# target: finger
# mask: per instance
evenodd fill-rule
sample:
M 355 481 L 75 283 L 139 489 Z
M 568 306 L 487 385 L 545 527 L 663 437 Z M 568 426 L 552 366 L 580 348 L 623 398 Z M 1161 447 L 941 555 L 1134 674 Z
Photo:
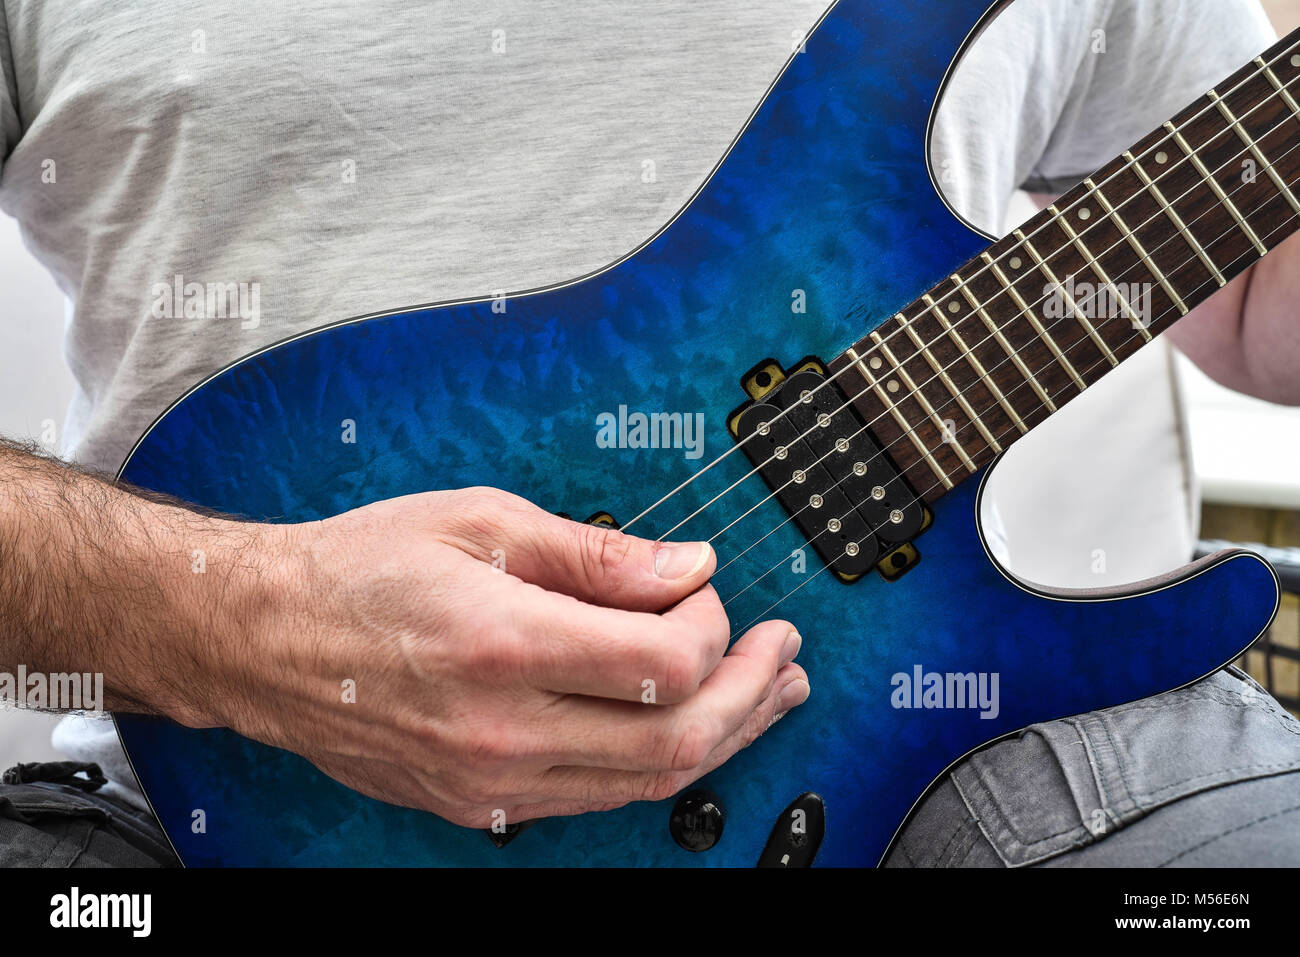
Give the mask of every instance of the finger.
M 513 629 L 523 636 L 524 679 L 540 690 L 647 704 L 670 704 L 688 699 L 722 660 L 729 638 L 730 624 L 714 588 L 706 585 L 662 614 L 623 611 L 598 607 L 536 589 L 523 591 L 513 599 Z
M 811 691 L 810 680 L 805 670 L 797 664 L 791 663 L 782 667 L 773 683 L 772 691 L 762 703 L 751 712 L 746 721 L 712 752 L 701 765 L 698 777 L 709 773 L 752 744 L 788 713 L 801 705 L 809 698 Z
M 697 766 L 684 770 L 635 772 L 583 767 L 558 767 L 550 769 L 533 786 L 534 793 L 517 799 L 513 813 L 516 821 L 562 814 L 584 813 L 571 808 L 599 808 L 622 805 L 637 800 L 666 800 L 718 768 L 738 752 L 752 743 L 783 715 L 794 709 L 807 698 L 809 691 L 808 675 L 795 663 L 783 668 L 769 695 L 756 707 L 740 729 L 713 751 Z
M 570 695 L 555 705 L 536 728 L 535 755 L 555 765 L 638 771 L 686 771 L 697 767 L 751 721 L 754 710 L 771 695 L 774 679 L 799 650 L 799 637 L 787 622 L 774 621 L 761 624 L 742 637 L 687 701 L 663 708 Z
M 532 784 L 532 792 L 515 798 L 510 808 L 501 810 L 469 809 L 475 819 L 483 819 L 485 828 L 503 812 L 507 822 L 524 822 L 543 818 L 569 816 L 615 809 L 637 800 L 666 800 L 718 768 L 737 752 L 750 744 L 782 716 L 807 699 L 809 688 L 807 675 L 799 665 L 791 664 L 782 668 L 771 692 L 752 713 L 744 725 L 697 767 L 684 771 L 629 772 L 583 767 L 552 767 Z
M 668 543 L 656 542 L 611 529 L 561 518 L 506 492 L 476 489 L 459 492 L 463 506 L 445 510 L 455 514 L 448 532 L 464 550 L 546 590 L 568 595 L 589 603 L 635 611 L 658 611 L 669 607 L 707 582 L 717 565 L 714 550 L 705 542 Z

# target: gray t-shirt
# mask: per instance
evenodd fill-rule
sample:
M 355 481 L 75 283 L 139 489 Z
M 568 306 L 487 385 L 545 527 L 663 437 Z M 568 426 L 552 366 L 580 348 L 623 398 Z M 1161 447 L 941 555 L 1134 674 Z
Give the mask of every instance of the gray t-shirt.
M 826 7 L 826 0 L 658 0 L 651 16 L 644 5 L 538 0 L 425 5 L 396 0 L 301 0 L 292 4 L 159 0 L 114 4 L 85 0 L 3 0 L 0 207 L 20 221 L 28 245 L 73 302 L 64 349 L 78 386 L 63 435 L 66 456 L 114 472 L 141 431 L 185 389 L 241 356 L 304 329 L 375 310 L 546 285 L 607 265 L 653 233 L 689 198 L 719 159 L 796 45 Z M 1020 184 L 1064 185 L 1091 171 L 1269 44 L 1273 36 L 1255 0 L 1019 0 L 982 36 L 937 128 L 936 158 L 951 198 L 970 220 L 995 232 L 1011 190 Z M 160 305 L 159 290 L 183 283 L 259 284 L 256 308 L 232 317 L 190 318 Z M 130 780 L 110 729 L 78 719 L 62 726 L 55 745 L 104 765 L 111 778 Z

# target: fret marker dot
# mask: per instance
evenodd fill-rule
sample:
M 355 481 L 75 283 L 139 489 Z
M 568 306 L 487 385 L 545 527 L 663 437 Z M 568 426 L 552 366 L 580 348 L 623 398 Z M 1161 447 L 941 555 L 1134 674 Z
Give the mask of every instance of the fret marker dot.
M 883 364 L 881 357 L 871 357 L 869 364 L 871 369 L 876 370 L 880 369 Z
M 949 303 L 948 308 L 949 312 L 954 313 L 958 312 L 960 308 L 960 304 L 955 300 Z
M 1022 264 L 1022 260 L 1018 257 L 1013 257 L 1009 260 L 1009 264 L 1012 269 L 1017 269 L 1021 268 Z
M 1091 211 L 1086 207 L 1080 209 L 1078 213 L 1080 219 L 1085 220 L 1089 219 L 1091 215 Z
M 899 383 L 895 380 L 890 380 L 886 385 L 887 390 L 891 393 L 897 393 L 900 388 Z
M 1155 153 L 1155 161 L 1159 164 L 1165 164 L 1168 160 L 1168 154 L 1163 151 Z
M 1300 67 L 1300 54 L 1296 54 L 1290 58 L 1290 62 L 1292 66 Z

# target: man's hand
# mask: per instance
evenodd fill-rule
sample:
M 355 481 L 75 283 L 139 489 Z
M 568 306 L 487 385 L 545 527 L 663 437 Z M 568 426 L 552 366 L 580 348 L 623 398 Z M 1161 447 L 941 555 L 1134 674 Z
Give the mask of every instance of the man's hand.
M 727 653 L 729 622 L 708 580 L 716 563 L 705 543 L 660 544 L 555 517 L 515 496 L 489 489 L 471 489 L 386 500 L 327 520 L 296 526 L 263 526 L 274 560 L 261 570 L 263 600 L 237 605 L 259 609 L 243 639 L 224 641 L 224 674 L 187 723 L 226 725 L 252 738 L 297 752 L 352 788 L 390 802 L 430 810 L 458 824 L 487 828 L 504 813 L 507 822 L 613 808 L 635 800 L 667 798 L 728 759 L 809 695 L 807 675 L 793 660 L 801 641 L 789 622 L 769 621 L 752 629 Z

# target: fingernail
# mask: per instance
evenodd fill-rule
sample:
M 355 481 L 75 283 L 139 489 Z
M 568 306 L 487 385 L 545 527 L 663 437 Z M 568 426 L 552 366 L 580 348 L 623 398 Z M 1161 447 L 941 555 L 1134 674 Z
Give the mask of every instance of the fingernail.
M 778 696 L 778 701 L 776 710 L 779 715 L 783 715 L 790 710 L 806 701 L 810 693 L 810 684 L 802 678 L 796 678 L 789 682 L 781 691 Z
M 791 630 L 784 644 L 782 653 L 781 662 L 782 667 L 792 662 L 797 655 L 801 647 L 802 641 L 800 634 L 795 630 Z
M 655 572 L 661 578 L 673 580 L 691 576 L 706 564 L 711 550 L 709 544 L 702 542 L 694 543 L 668 544 L 661 546 L 655 556 Z

